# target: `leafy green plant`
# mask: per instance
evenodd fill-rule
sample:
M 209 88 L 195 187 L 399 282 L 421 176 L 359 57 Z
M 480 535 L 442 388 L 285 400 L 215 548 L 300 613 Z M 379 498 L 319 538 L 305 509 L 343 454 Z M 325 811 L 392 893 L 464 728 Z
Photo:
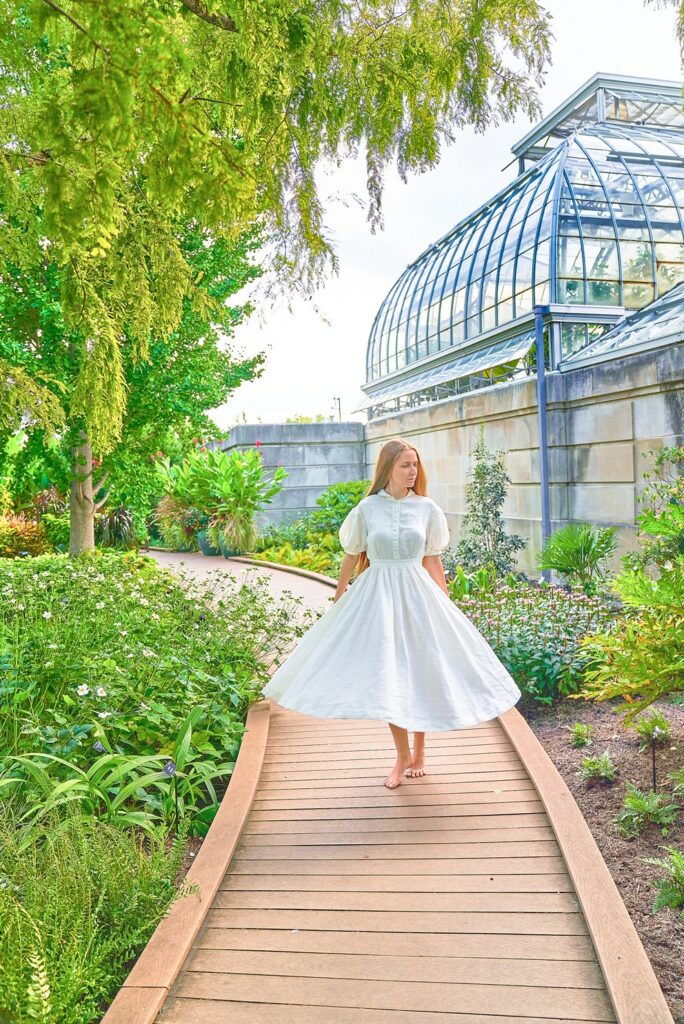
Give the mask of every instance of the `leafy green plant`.
M 457 600 L 458 607 L 471 619 L 516 681 L 526 698 L 539 703 L 550 704 L 560 695 L 567 696 L 580 686 L 589 661 L 580 651 L 582 638 L 599 630 L 618 628 L 619 621 L 600 597 L 591 597 L 543 582 L 537 586 L 520 583 L 497 585 L 494 590 L 478 589 Z
M 96 520 L 96 537 L 103 546 L 128 550 L 136 547 L 136 535 L 135 531 L 133 513 L 122 504 L 114 508 L 103 510 Z
M 646 863 L 660 868 L 666 872 L 666 878 L 652 883 L 657 887 L 658 892 L 652 908 L 654 914 L 665 908 L 679 911 L 680 915 L 684 920 L 684 853 L 671 846 L 667 846 L 666 850 L 668 854 L 667 858 L 640 858 Z
M 669 777 L 674 784 L 673 791 L 673 796 L 680 797 L 684 796 L 684 765 L 683 767 L 673 772 L 669 773 Z
M 591 737 L 593 733 L 593 727 L 589 724 L 585 724 L 580 722 L 576 722 L 570 727 L 571 737 L 571 745 L 576 748 L 584 747 L 592 743 Z
M 468 572 L 492 564 L 502 574 L 512 570 L 515 562 L 514 552 L 525 548 L 527 542 L 519 535 L 509 535 L 505 532 L 501 510 L 506 497 L 506 485 L 511 482 L 504 466 L 505 452 L 491 453 L 484 441 L 484 427 L 481 423 L 478 441 L 473 452 L 474 466 L 468 471 L 469 481 L 466 485 L 466 497 L 467 511 L 463 521 L 461 538 L 455 550 L 456 559 Z
M 552 569 L 566 577 L 571 584 L 581 586 L 585 593 L 596 593 L 597 582 L 603 582 L 606 578 L 605 562 L 617 547 L 616 527 L 598 528 L 589 523 L 569 523 L 554 532 L 548 539 L 538 558 L 538 569 Z
M 51 546 L 42 524 L 38 523 L 19 515 L 0 516 L 0 557 L 11 558 L 23 557 L 42 554 L 50 550 Z
M 174 884 L 187 844 L 183 824 L 174 838 L 163 827 L 146 833 L 116 828 L 103 821 L 82 816 L 77 808 L 65 804 L 29 825 L 18 822 L 11 806 L 5 799 L 0 804 L 0 947 L 3 951 L 0 978 L 0 1020 L 56 1022 L 63 1024 L 95 1024 L 124 981 L 132 959 L 138 955 L 175 898 L 196 893 L 198 889 L 183 882 L 177 889 Z
M 582 759 L 581 765 L 577 773 L 582 781 L 588 782 L 603 781 L 611 783 L 615 780 L 618 769 L 612 760 L 609 751 L 605 750 L 600 756 L 588 757 Z
M 614 820 L 618 828 L 623 835 L 630 836 L 638 835 L 648 823 L 652 823 L 659 826 L 663 835 L 668 833 L 678 814 L 677 804 L 670 801 L 666 795 L 657 793 L 653 791 L 644 792 L 627 782 L 627 792 L 624 799 L 624 809 L 620 811 Z
M 646 708 L 663 695 L 684 691 L 684 662 L 681 639 L 684 634 L 684 473 L 684 448 L 668 448 L 660 451 L 655 460 L 657 483 L 647 485 L 641 498 L 647 507 L 637 516 L 640 551 L 627 553 L 622 559 L 623 571 L 612 580 L 611 588 L 621 599 L 625 611 L 624 626 L 620 631 L 588 637 L 584 642 L 585 651 L 592 663 L 586 674 L 583 687 L 577 696 L 598 701 L 620 697 L 625 701 L 617 710 L 625 712 L 624 721 L 628 725 Z M 674 479 L 666 478 L 670 469 Z
M 655 711 L 647 716 L 641 715 L 633 724 L 634 731 L 638 734 L 641 739 L 639 748 L 642 752 L 649 747 L 654 741 L 661 744 L 669 742 L 671 734 L 669 721 L 663 713 L 659 711 Z

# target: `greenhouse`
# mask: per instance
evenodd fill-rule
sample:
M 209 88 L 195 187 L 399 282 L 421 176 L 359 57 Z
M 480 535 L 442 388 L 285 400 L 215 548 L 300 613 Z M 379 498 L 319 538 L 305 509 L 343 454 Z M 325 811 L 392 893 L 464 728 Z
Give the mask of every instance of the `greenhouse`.
M 569 360 L 590 361 L 592 354 L 615 350 L 613 326 L 619 323 L 620 339 L 644 337 L 626 327 L 633 315 L 654 303 L 651 323 L 662 314 L 671 319 L 683 300 L 678 291 L 663 310 L 659 300 L 684 278 L 684 107 L 681 84 L 617 76 L 596 75 L 513 147 L 519 170 L 518 178 L 423 252 L 400 276 L 378 310 L 368 339 L 365 400 L 355 411 L 366 409 L 370 419 L 536 373 L 535 307 L 545 326 L 545 365 L 549 370 L 563 369 Z M 604 335 L 609 349 L 599 347 Z

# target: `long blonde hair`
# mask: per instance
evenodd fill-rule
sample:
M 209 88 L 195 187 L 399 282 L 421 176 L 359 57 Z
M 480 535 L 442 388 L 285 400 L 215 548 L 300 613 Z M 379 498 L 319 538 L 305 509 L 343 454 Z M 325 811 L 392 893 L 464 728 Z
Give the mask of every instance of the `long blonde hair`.
M 398 436 L 385 442 L 377 456 L 372 481 L 366 496 L 378 493 L 381 489 L 386 488 L 395 463 L 402 453 L 408 450 L 415 453 L 417 460 L 417 473 L 412 489 L 418 495 L 427 495 L 427 476 L 417 448 L 411 443 Z M 370 565 L 366 550 L 364 551 L 359 558 L 353 575 L 357 577 Z

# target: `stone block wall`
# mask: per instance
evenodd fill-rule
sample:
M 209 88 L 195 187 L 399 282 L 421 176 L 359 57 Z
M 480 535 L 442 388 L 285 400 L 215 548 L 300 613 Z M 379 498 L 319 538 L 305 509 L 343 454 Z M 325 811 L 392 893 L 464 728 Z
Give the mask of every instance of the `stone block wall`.
M 547 374 L 547 424 L 551 531 L 570 521 L 588 521 L 597 525 L 618 527 L 618 547 L 609 567 L 618 571 L 620 555 L 636 546 L 634 527 L 644 486 L 643 473 L 652 467 L 653 459 L 642 454 L 667 445 L 684 444 L 684 342 L 562 373 Z M 537 577 L 536 558 L 542 544 L 537 395 L 535 378 L 479 390 L 431 405 L 370 421 L 366 426 L 366 477 L 370 477 L 379 448 L 390 438 L 399 435 L 415 443 L 427 468 L 429 493 L 445 510 L 455 546 L 466 508 L 465 487 L 480 424 L 484 424 L 485 443 L 492 449 L 506 451 L 505 463 L 511 480 L 503 512 L 507 529 L 526 538 L 528 547 L 518 554 L 518 568 Z

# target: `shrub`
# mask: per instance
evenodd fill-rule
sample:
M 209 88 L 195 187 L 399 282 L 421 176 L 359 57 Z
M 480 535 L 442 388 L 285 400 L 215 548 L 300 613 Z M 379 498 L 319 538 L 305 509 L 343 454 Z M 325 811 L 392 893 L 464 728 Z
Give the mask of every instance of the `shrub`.
M 0 562 L 0 771 L 5 779 L 21 777 L 8 755 L 42 755 L 48 753 L 69 763 L 52 763 L 49 779 L 68 782 L 78 770 L 86 773 L 95 766 L 96 753 L 112 752 L 125 758 L 155 757 L 177 761 L 180 788 L 193 779 L 198 793 L 188 803 L 199 831 L 206 823 L 203 806 L 216 806 L 215 793 L 197 774 L 206 771 L 209 784 L 216 768 L 227 781 L 241 741 L 248 704 L 259 696 L 273 652 L 285 649 L 316 614 L 304 611 L 302 626 L 296 613 L 303 601 L 286 592 L 278 601 L 271 595 L 266 575 L 245 583 L 228 573 L 216 573 L 205 581 L 172 575 L 147 557 L 99 550 L 94 556 L 74 560 L 57 555 Z M 141 793 L 136 808 L 160 814 L 161 791 Z M 179 737 L 191 712 L 193 716 L 187 756 L 181 763 L 178 754 Z M 21 794 L 24 810 L 30 810 L 41 787 L 34 777 L 33 793 L 22 783 Z
M 469 481 L 466 485 L 466 495 L 467 511 L 462 524 L 462 536 L 456 548 L 456 558 L 465 570 L 473 570 L 492 563 L 501 574 L 513 569 L 515 563 L 514 552 L 525 548 L 527 542 L 520 536 L 506 534 L 503 524 L 501 509 L 506 497 L 506 485 L 511 481 L 504 467 L 504 452 L 492 453 L 484 443 L 484 428 L 481 424 L 478 442 L 473 453 L 475 465 L 468 473 Z
M 58 1022 L 62 1024 L 92 1024 L 101 1018 L 106 1004 L 112 1000 L 128 973 L 131 958 L 139 953 L 175 898 L 195 892 L 187 885 L 175 890 L 173 881 L 180 867 L 186 843 L 182 830 L 170 844 L 168 832 L 160 829 L 144 838 L 135 832 L 115 829 L 103 822 L 83 817 L 67 806 L 28 829 L 19 825 L 5 802 L 0 811 L 0 944 L 2 948 L 2 969 L 0 973 L 0 1020 Z
M 598 756 L 583 758 L 578 773 L 582 781 L 589 782 L 600 780 L 612 783 L 616 776 L 618 770 L 611 758 L 608 750 L 605 750 L 602 755 Z
M 680 912 L 680 916 L 684 919 L 684 853 L 671 846 L 666 846 L 668 858 L 641 858 L 645 863 L 662 868 L 668 875 L 665 879 L 652 883 L 659 889 L 652 908 L 654 914 L 666 907 Z
M 39 522 L 35 522 L 18 515 L 8 515 L 0 517 L 0 557 L 13 558 L 42 554 L 51 550 L 51 545 L 43 527 Z
M 642 751 L 649 747 L 654 740 L 657 743 L 664 743 L 669 741 L 670 737 L 670 724 L 668 720 L 662 712 L 656 711 L 647 716 L 642 716 L 634 723 L 633 728 L 641 738 L 641 742 L 639 748 Z
M 661 827 L 662 834 L 666 836 L 678 813 L 678 807 L 667 796 L 650 791 L 646 793 L 642 792 L 632 784 L 627 783 L 628 791 L 624 799 L 624 809 L 618 814 L 614 820 L 622 834 L 628 836 L 638 835 L 648 823 L 653 823 Z
M 616 550 L 616 528 L 612 527 L 599 529 L 588 523 L 570 523 L 555 531 L 548 539 L 538 559 L 538 569 L 551 569 L 565 576 L 570 584 L 581 586 L 585 593 L 596 593 L 597 583 L 606 580 L 605 560 Z
M 576 748 L 580 748 L 592 744 L 591 736 L 593 732 L 593 728 L 591 725 L 578 722 L 575 722 L 571 728 L 571 745 Z
M 526 696 L 540 703 L 551 704 L 558 695 L 567 695 L 579 687 L 589 661 L 579 650 L 582 637 L 616 624 L 612 611 L 598 598 L 566 590 L 551 584 L 543 583 L 538 586 L 504 584 L 493 591 L 478 590 L 456 602 L 483 635 Z

